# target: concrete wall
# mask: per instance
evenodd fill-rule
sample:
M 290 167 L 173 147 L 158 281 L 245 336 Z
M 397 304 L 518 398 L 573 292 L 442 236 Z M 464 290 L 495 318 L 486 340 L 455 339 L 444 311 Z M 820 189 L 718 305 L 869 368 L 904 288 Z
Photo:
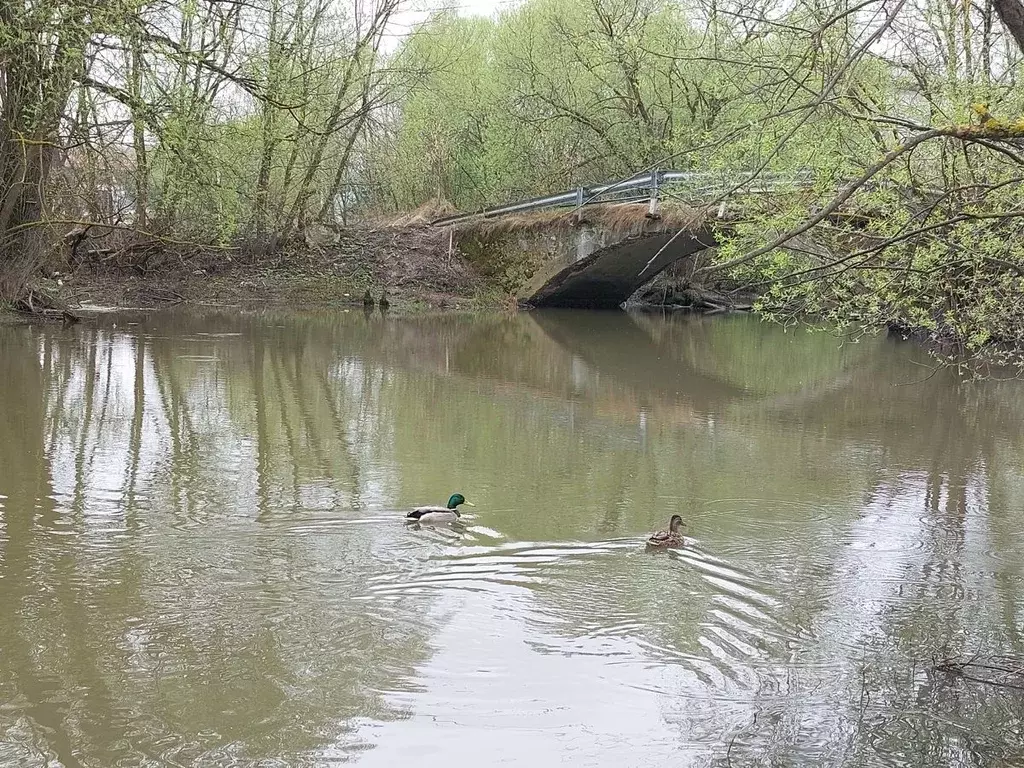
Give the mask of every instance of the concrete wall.
M 671 263 L 713 245 L 714 241 L 708 232 L 701 231 L 673 238 L 680 231 L 657 220 L 639 218 L 630 226 L 608 227 L 592 220 L 574 224 L 562 218 L 543 224 L 529 223 L 528 228 L 487 231 L 486 225 L 475 231 L 470 229 L 456 235 L 459 247 L 471 262 L 491 275 L 523 302 L 542 306 L 617 307 L 638 288 Z

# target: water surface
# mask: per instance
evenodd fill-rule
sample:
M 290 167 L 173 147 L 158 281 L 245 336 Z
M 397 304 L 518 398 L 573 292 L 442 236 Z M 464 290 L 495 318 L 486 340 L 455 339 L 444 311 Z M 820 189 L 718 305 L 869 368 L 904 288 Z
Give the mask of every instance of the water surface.
M 0 326 L 0 766 L 316 766 L 332 764 L 670 766 L 991 766 L 1024 762 L 1020 678 L 1001 671 L 1023 656 L 1024 392 L 1016 382 L 967 383 L 932 368 L 917 348 L 880 338 L 859 343 L 765 325 L 750 317 L 665 318 L 614 313 L 538 312 L 510 317 L 384 317 L 359 313 L 228 313 L 115 314 L 69 328 Z M 400 518 L 412 505 L 442 502 L 456 490 L 478 504 L 456 528 L 408 529 Z M 677 511 L 687 519 L 691 545 L 666 555 L 645 554 L 642 540 Z M 965 678 L 940 666 L 948 659 L 976 662 Z

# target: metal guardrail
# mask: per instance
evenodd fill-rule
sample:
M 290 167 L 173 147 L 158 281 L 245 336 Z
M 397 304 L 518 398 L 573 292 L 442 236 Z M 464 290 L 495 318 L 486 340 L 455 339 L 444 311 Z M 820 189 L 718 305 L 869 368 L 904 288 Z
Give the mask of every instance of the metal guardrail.
M 706 172 L 656 170 L 590 187 L 582 187 L 547 196 L 531 198 L 500 206 L 440 218 L 430 222 L 431 226 L 444 226 L 479 218 L 487 219 L 511 214 L 557 207 L 572 207 L 580 209 L 590 204 L 605 202 L 628 202 L 651 201 L 653 210 L 661 196 L 661 190 L 668 186 L 682 186 L 694 182 L 705 182 L 704 186 L 688 190 L 693 195 L 702 196 L 724 192 L 742 182 L 744 176 L 758 180 L 756 186 L 744 188 L 744 192 L 766 193 L 778 191 L 783 186 L 805 186 L 815 180 L 810 172 L 802 171 L 786 176 L 771 174 L 731 173 L 727 179 L 722 175 Z

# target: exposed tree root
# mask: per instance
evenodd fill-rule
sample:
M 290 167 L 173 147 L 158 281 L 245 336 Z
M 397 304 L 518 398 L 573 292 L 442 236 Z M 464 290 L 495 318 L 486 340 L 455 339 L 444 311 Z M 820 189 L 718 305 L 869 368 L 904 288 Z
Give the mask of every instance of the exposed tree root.
M 34 317 L 57 320 L 67 325 L 79 322 L 82 318 L 73 312 L 62 302 L 41 289 L 29 287 L 24 294 L 12 303 L 12 308 L 17 312 Z

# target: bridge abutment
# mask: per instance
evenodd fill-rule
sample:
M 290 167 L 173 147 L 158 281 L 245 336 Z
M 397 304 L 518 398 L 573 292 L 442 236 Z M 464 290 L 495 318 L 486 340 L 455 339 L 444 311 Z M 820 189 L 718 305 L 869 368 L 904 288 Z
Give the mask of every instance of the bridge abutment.
M 502 281 L 524 304 L 537 307 L 565 307 L 607 309 L 619 307 L 639 288 L 674 262 L 691 256 L 717 244 L 714 233 L 689 211 L 685 217 L 649 218 L 646 205 L 619 205 L 587 209 L 587 218 L 579 222 L 570 214 L 518 217 L 471 223 L 456 230 L 459 246 L 470 258 L 502 272 Z

